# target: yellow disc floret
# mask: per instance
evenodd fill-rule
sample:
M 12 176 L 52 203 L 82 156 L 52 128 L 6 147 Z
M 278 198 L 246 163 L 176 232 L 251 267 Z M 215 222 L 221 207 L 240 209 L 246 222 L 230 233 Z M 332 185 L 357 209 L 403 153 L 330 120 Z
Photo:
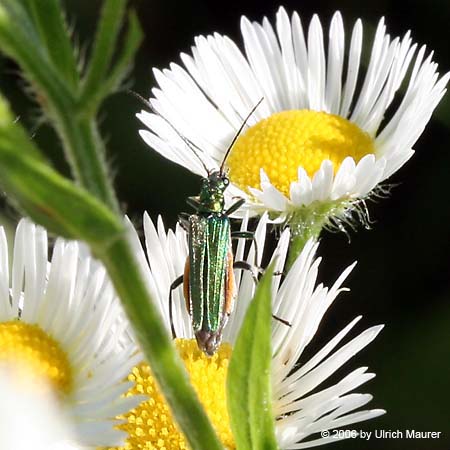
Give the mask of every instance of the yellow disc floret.
M 298 168 L 302 167 L 311 178 L 320 167 L 323 160 L 331 160 L 335 173 L 344 159 L 349 156 L 357 162 L 364 156 L 375 152 L 373 140 L 369 135 L 353 123 L 342 117 L 328 113 L 309 110 L 291 110 L 277 113 L 261 121 L 250 128 L 238 138 L 227 160 L 230 180 L 244 190 L 249 187 L 260 188 L 260 168 L 264 169 L 272 184 L 281 192 L 288 196 L 291 182 L 298 180 Z
M 21 381 L 35 383 L 42 379 L 52 386 L 57 394 L 69 394 L 72 384 L 72 373 L 69 362 L 65 353 L 60 347 L 58 343 L 37 325 L 27 323 L 17 320 L 0 323 L 0 365 L 11 366 L 17 371 L 13 373 L 18 376 Z
M 119 448 L 126 450 L 154 449 L 163 450 L 177 450 L 189 448 L 173 419 L 168 406 L 159 390 L 148 365 L 143 363 L 133 369 L 128 379 L 135 384 L 126 395 L 130 396 L 142 394 L 149 396 L 149 400 L 145 401 L 125 415 L 117 417 L 126 421 L 117 427 L 122 430 L 126 431 L 128 435 L 125 446 Z M 206 356 L 203 352 L 199 350 L 195 340 L 177 339 L 175 343 L 177 348 L 189 374 L 191 382 L 213 425 L 226 449 L 235 449 L 234 441 L 230 428 L 227 410 L 225 384 L 229 361 L 231 354 L 231 347 L 227 344 L 222 344 L 216 353 L 211 357 Z

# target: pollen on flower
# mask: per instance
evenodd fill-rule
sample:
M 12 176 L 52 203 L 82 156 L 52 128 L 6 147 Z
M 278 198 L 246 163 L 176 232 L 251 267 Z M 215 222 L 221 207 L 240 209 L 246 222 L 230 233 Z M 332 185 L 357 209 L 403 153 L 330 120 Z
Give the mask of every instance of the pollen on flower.
M 245 191 L 249 187 L 260 188 L 260 168 L 264 169 L 272 184 L 280 191 L 288 196 L 291 182 L 298 180 L 298 168 L 302 166 L 311 178 L 320 167 L 322 162 L 327 159 L 331 161 L 336 172 L 345 158 L 349 156 L 357 162 L 364 156 L 375 152 L 373 139 L 356 125 L 342 117 L 324 112 L 320 112 L 309 110 L 291 110 L 277 113 L 259 122 L 250 128 L 238 138 L 227 160 L 230 180 Z
M 143 363 L 133 368 L 128 380 L 135 383 L 126 396 L 130 396 L 143 394 L 149 396 L 148 400 L 144 401 L 136 408 L 117 418 L 125 422 L 116 428 L 126 431 L 128 437 L 124 446 L 108 450 L 181 450 L 189 448 L 173 419 L 168 406 L 159 390 L 148 365 Z M 177 339 L 175 343 L 177 348 L 189 374 L 191 382 L 213 425 L 226 449 L 235 449 L 234 441 L 230 428 L 226 402 L 225 384 L 229 361 L 231 354 L 231 347 L 227 344 L 222 344 L 215 355 L 209 357 L 199 350 L 195 340 Z
M 68 394 L 72 386 L 72 373 L 68 358 L 57 342 L 37 325 L 15 320 L 7 322 L 0 323 L 0 365 L 12 366 L 15 370 L 14 374 L 22 381 L 29 384 L 34 384 L 39 380 L 43 380 L 53 387 L 58 394 Z

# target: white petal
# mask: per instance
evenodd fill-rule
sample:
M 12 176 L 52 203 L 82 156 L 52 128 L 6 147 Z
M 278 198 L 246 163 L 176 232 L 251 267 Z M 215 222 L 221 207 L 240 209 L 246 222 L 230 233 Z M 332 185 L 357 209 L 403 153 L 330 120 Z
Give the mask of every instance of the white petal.
M 308 84 L 309 106 L 310 109 L 320 111 L 325 109 L 325 79 L 326 69 L 325 56 L 322 27 L 319 19 L 317 15 L 314 15 L 311 21 L 308 31 L 308 65 L 309 69 Z
M 330 160 L 326 160 L 322 162 L 320 169 L 314 174 L 312 181 L 312 199 L 321 201 L 325 200 L 330 197 L 331 189 L 332 189 L 334 174 L 333 169 L 333 165 Z
M 11 308 L 10 301 L 10 293 L 9 284 L 10 286 L 9 276 L 8 245 L 4 227 L 0 227 L 0 321 L 9 321 L 14 317 L 14 313 Z
M 347 76 L 343 92 L 342 101 L 340 112 L 340 116 L 347 118 L 350 110 L 350 107 L 352 103 L 358 77 L 361 55 L 362 41 L 363 29 L 361 20 L 359 18 L 354 26 L 351 39 L 348 61 Z
M 286 208 L 288 203 L 288 199 L 276 188 L 272 185 L 269 179 L 265 173 L 263 169 L 260 170 L 261 184 L 261 191 L 253 188 L 249 188 L 250 192 L 270 210 L 279 211 L 284 211 Z
M 338 114 L 341 101 L 342 83 L 342 75 L 344 60 L 344 51 L 345 39 L 343 21 L 340 13 L 336 12 L 333 17 L 331 22 L 329 36 L 328 59 L 327 71 L 326 88 L 325 110 L 334 114 Z
M 355 162 L 352 157 L 347 157 L 341 164 L 336 174 L 331 191 L 331 199 L 336 200 L 342 197 L 347 196 L 354 192 L 356 181 L 355 171 L 356 167 Z

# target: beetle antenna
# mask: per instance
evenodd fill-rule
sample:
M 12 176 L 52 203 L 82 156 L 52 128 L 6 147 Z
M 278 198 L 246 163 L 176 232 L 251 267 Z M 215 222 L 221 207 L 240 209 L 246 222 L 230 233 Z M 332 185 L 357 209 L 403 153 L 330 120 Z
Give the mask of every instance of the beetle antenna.
M 246 125 L 248 121 L 258 107 L 262 102 L 265 98 L 263 96 L 252 109 L 242 123 L 239 129 L 234 136 L 231 142 L 226 151 L 220 167 L 220 173 L 223 174 L 223 169 L 227 158 L 237 139 L 240 135 L 243 129 Z
M 192 152 L 201 164 L 205 170 L 208 176 L 210 172 L 204 162 L 201 158 L 197 152 L 198 151 L 202 152 L 203 150 L 183 135 L 171 124 L 169 120 L 156 110 L 152 104 L 146 99 L 139 94 L 135 92 L 130 90 L 129 92 L 148 107 L 153 113 L 163 119 L 180 138 Z

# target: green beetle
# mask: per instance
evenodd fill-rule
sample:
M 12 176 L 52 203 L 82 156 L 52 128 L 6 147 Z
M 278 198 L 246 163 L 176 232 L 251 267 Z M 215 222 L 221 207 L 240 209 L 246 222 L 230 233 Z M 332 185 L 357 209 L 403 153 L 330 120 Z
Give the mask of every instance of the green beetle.
M 195 213 L 191 215 L 184 214 L 180 216 L 180 224 L 188 231 L 189 241 L 189 254 L 186 262 L 184 274 L 175 280 L 170 287 L 169 310 L 172 334 L 176 337 L 172 317 L 172 291 L 183 283 L 186 306 L 190 315 L 193 329 L 199 348 L 209 355 L 213 355 L 220 344 L 224 327 L 233 308 L 235 289 L 233 268 L 250 270 L 255 280 L 255 271 L 251 265 L 243 261 L 234 262 L 231 238 L 255 239 L 253 233 L 247 231 L 231 232 L 229 216 L 243 205 L 245 200 L 240 198 L 226 210 L 224 193 L 229 184 L 229 180 L 224 170 L 225 161 L 238 136 L 251 116 L 262 100 L 262 98 L 247 117 L 236 134 L 226 152 L 219 170 L 207 171 L 207 177 L 203 178 L 200 195 L 196 197 L 189 197 L 187 203 L 194 208 Z M 186 142 L 198 158 L 198 156 L 190 142 Z

